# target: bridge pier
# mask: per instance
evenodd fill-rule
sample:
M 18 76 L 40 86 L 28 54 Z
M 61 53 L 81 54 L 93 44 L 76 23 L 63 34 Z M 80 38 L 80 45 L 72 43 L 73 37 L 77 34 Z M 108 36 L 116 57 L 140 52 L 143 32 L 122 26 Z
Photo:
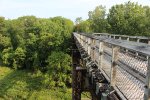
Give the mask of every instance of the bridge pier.
M 74 39 L 72 36 L 72 41 L 73 39 L 72 44 L 72 100 L 81 100 L 82 85 L 82 82 L 81 82 L 83 79 L 82 74 L 82 70 L 80 70 L 80 66 L 79 68 L 80 64 L 81 61 L 80 60 L 81 58 L 79 50 L 77 48 L 75 42 L 74 44 Z
M 101 95 L 99 94 L 101 94 L 99 90 L 97 93 L 97 95 L 95 91 L 96 89 L 96 81 L 95 77 L 89 76 L 87 70 L 86 66 L 89 61 L 88 54 L 84 53 L 84 50 L 81 55 L 77 48 L 75 44 L 73 44 L 72 53 L 72 100 L 81 100 L 81 93 L 86 91 L 87 93 L 87 91 L 90 92 L 91 96 L 91 99 L 94 100 L 101 100 Z M 84 59 L 80 60 L 82 59 L 80 58 L 86 58 Z M 95 64 L 94 66 L 92 64 L 93 68 L 95 65 L 96 68 Z M 90 72 L 91 74 L 93 73 L 91 72 Z M 92 84 L 91 82 L 92 79 Z

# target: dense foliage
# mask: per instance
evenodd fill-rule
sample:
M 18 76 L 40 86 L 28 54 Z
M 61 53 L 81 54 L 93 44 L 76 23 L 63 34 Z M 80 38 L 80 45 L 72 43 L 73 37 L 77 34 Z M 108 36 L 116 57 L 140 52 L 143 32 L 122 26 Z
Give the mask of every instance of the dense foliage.
M 73 23 L 71 20 L 61 17 L 47 18 L 49 19 L 41 18 L 37 18 L 34 16 L 23 16 L 13 20 L 6 20 L 2 17 L 0 17 L 0 63 L 6 66 L 8 66 L 15 69 L 28 69 L 34 71 L 32 72 L 36 72 L 39 70 L 45 73 L 50 73 L 51 80 L 52 80 L 56 81 L 54 85 L 55 86 L 62 86 L 70 85 L 71 83 L 71 69 L 70 64 L 71 59 L 69 55 L 70 51 L 69 48 L 70 44 L 69 43 L 71 35 L 73 28 Z M 53 78 L 53 73 L 55 73 L 55 75 L 57 71 L 57 75 Z M 60 82 L 60 84 L 56 83 Z
M 48 73 L 42 73 L 39 71 L 38 71 L 35 73 L 33 73 L 29 70 L 16 70 L 6 67 L 4 67 L 0 66 L 0 100 L 71 100 L 72 98 L 72 90 L 71 88 L 53 87 L 52 86 L 50 87 L 48 89 L 47 85 L 49 82 L 49 77 Z M 82 98 L 86 100 L 90 100 L 86 98 L 91 96 L 89 95 L 91 94 L 84 92 L 84 94 L 82 94 Z M 51 84 L 52 85 L 52 81 Z
M 65 88 L 55 87 L 47 88 L 48 79 L 48 75 L 44 73 L 42 73 L 38 71 L 37 73 L 33 73 L 27 70 L 14 70 L 7 67 L 0 67 L 0 100 L 71 100 L 71 88 Z
M 137 3 L 133 3 L 129 1 L 130 2 L 124 3 L 126 4 L 121 4 L 112 6 L 107 15 L 106 12 L 105 7 L 101 6 L 97 6 L 93 11 L 89 11 L 89 18 L 86 20 L 85 21 L 81 20 L 83 18 L 77 18 L 76 21 L 77 22 L 75 27 L 75 31 L 82 32 L 90 33 L 95 32 L 99 32 L 99 33 L 103 32 L 104 33 L 106 32 L 114 34 L 131 35 L 135 35 L 150 36 L 150 7 L 148 6 L 144 6 L 140 5 Z
M 82 20 L 82 18 L 78 17 L 75 22 L 75 27 L 72 21 L 68 19 L 62 17 L 44 18 L 37 18 L 34 16 L 26 16 L 20 17 L 16 19 L 11 20 L 7 20 L 3 17 L 0 17 L 0 65 L 11 67 L 7 69 L 0 67 L 0 99 L 33 99 L 38 99 L 35 97 L 42 98 L 40 99 L 55 98 L 60 99 L 64 98 L 66 100 L 71 98 L 70 93 L 68 97 L 66 90 L 66 86 L 71 87 L 71 68 L 70 66 L 71 62 L 70 51 L 69 47 L 71 46 L 70 42 L 71 36 L 72 31 L 83 32 L 89 33 L 98 32 L 102 33 L 106 32 L 114 34 L 135 35 L 150 36 L 150 6 L 143 6 L 136 3 L 128 2 L 126 3 L 112 6 L 109 10 L 108 14 L 106 14 L 106 8 L 103 6 L 97 6 L 93 11 L 89 11 L 88 16 L 90 17 L 86 20 Z M 59 90 L 53 90 L 52 87 L 57 87 Z M 43 97 L 38 97 L 40 93 L 43 94 Z M 27 69 L 25 70 L 17 70 L 19 69 Z M 58 94 L 53 92 L 59 92 Z M 7 70 L 5 75 L 5 70 Z

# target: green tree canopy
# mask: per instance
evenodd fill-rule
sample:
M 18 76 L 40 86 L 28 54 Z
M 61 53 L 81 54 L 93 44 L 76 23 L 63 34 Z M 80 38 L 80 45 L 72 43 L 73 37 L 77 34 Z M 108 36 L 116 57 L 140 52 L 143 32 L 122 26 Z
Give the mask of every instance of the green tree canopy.
M 100 5 L 101 6 L 97 6 L 93 11 L 89 11 L 88 16 L 89 16 L 89 20 L 91 24 L 91 29 L 92 27 L 93 32 L 100 32 L 100 33 L 108 31 L 107 30 L 108 24 L 106 18 L 106 8 L 104 6 Z
M 135 35 L 144 35 L 148 34 L 147 23 L 148 25 L 147 20 L 148 22 L 147 18 L 148 20 L 147 16 L 148 17 L 147 15 L 146 17 L 147 13 L 143 6 L 136 4 L 138 3 L 133 3 L 129 1 L 130 2 L 124 3 L 126 4 L 117 5 L 113 6 L 110 10 L 108 16 L 108 21 L 111 27 L 111 28 L 110 32 L 114 34 L 118 34 Z
M 70 77 L 71 71 L 71 66 L 70 68 L 71 61 L 71 57 L 69 55 L 62 52 L 52 52 L 52 54 L 48 57 L 47 61 L 48 63 L 47 67 L 49 70 L 48 72 L 52 77 L 51 81 L 55 81 L 55 86 L 60 86 L 71 85 L 71 75 Z

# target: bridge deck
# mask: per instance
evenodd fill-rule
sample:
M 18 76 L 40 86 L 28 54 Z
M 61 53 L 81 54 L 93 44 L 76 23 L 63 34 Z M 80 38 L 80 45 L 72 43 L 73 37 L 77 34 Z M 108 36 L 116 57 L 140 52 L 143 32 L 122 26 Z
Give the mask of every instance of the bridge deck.
M 115 88 L 118 93 L 122 95 L 125 99 L 132 100 L 141 100 L 145 99 L 145 100 L 149 99 L 149 94 L 146 92 L 149 88 L 149 69 L 150 65 L 149 64 L 150 58 L 150 54 L 149 49 L 150 51 L 150 46 L 147 44 L 141 43 L 129 42 L 122 40 L 111 39 L 107 37 L 103 36 L 98 37 L 98 36 L 87 35 L 85 34 L 80 34 L 74 33 L 74 35 L 76 39 L 81 46 L 87 52 L 90 57 L 92 61 L 94 61 L 104 75 L 108 80 L 113 87 Z M 118 47 L 117 51 L 114 51 L 116 47 L 117 49 Z

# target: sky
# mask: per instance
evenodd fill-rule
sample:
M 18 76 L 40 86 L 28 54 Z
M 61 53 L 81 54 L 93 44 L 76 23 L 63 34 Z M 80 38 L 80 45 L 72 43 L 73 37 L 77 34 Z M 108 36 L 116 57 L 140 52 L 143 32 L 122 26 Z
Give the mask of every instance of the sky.
M 107 11 L 111 8 L 111 6 L 118 4 L 124 3 L 130 1 L 128 0 L 0 0 L 0 16 L 2 16 L 6 18 L 7 19 L 13 19 L 17 18 L 21 16 L 29 15 L 33 15 L 37 17 L 44 18 L 46 18 L 58 16 L 63 16 L 63 17 L 71 19 L 73 22 L 78 17 L 82 17 L 83 19 L 87 19 L 88 17 L 88 12 L 94 10 L 95 7 L 99 5 L 102 5 L 106 7 Z M 138 2 L 138 4 L 145 5 L 146 5 L 150 6 L 150 0 L 129 0 L 133 2 Z

